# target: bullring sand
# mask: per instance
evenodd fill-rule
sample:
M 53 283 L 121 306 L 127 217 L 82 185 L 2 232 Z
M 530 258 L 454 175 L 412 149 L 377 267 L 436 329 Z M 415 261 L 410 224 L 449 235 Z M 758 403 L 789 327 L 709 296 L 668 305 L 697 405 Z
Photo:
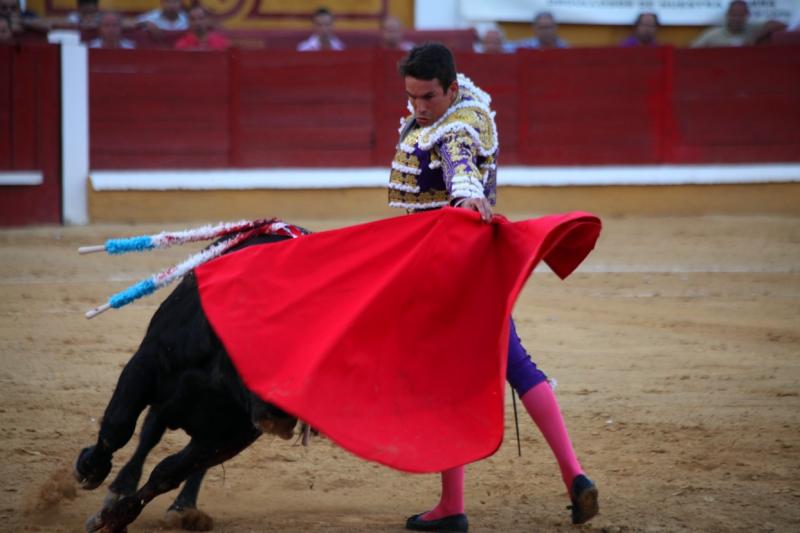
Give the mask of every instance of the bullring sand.
M 559 382 L 557 392 L 581 462 L 600 487 L 602 513 L 581 530 L 614 532 L 655 531 L 800 531 L 800 218 L 789 216 L 684 216 L 607 218 L 597 249 L 570 279 L 563 281 L 541 269 L 532 276 L 514 310 L 520 334 L 539 365 Z M 169 290 L 87 321 L 82 314 L 120 289 L 187 256 L 187 248 L 124 257 L 77 256 L 77 246 L 104 242 L 107 238 L 187 227 L 183 224 L 124 226 L 50 227 L 0 230 L 0 494 L 0 531 L 82 531 L 84 519 L 99 509 L 107 484 L 91 493 L 76 488 L 67 471 L 79 450 L 94 441 L 99 420 L 121 369 L 136 348 L 152 313 Z M 210 471 L 200 496 L 200 507 L 215 517 L 217 532 L 263 531 L 400 532 L 406 516 L 432 506 L 438 494 L 438 476 L 405 474 L 359 460 L 321 437 L 306 448 L 266 436 L 235 459 Z M 526 415 L 521 420 L 522 456 L 518 458 L 509 397 L 505 441 L 497 455 L 467 468 L 467 504 L 472 531 L 572 531 L 556 464 L 538 432 Z M 174 494 L 158 497 L 130 528 L 130 532 L 163 530 L 162 517 Z M 174 431 L 152 453 L 146 468 L 186 443 L 185 435 Z M 344 220 L 291 220 L 315 231 L 357 222 Z M 117 454 L 112 477 L 133 449 L 132 442 Z

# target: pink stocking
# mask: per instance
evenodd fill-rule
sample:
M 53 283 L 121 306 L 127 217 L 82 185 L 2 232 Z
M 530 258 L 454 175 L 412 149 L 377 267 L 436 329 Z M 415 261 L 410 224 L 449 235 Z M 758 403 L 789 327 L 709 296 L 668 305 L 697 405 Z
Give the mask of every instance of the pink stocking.
M 442 488 L 441 498 L 439 504 L 432 510 L 422 515 L 422 520 L 436 520 L 447 516 L 460 514 L 464 513 L 464 467 L 460 466 L 441 472 Z
M 568 493 L 570 492 L 572 480 L 578 475 L 584 473 L 576 456 L 557 401 L 550 385 L 547 381 L 543 381 L 527 391 L 521 398 L 523 404 L 545 438 L 556 458 Z

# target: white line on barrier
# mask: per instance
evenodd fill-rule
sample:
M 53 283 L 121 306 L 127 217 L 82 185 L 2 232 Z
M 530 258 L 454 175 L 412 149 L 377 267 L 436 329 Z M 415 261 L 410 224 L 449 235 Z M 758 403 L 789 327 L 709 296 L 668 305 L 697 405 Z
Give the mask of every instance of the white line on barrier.
M 92 187 L 98 191 L 129 190 L 225 190 L 258 189 L 320 189 L 385 187 L 388 180 L 388 168 L 350 168 L 330 169 L 275 168 L 271 169 L 168 170 L 141 171 L 92 171 L 91 176 Z M 744 164 L 740 165 L 672 165 L 555 167 L 501 166 L 498 170 L 498 186 L 577 186 L 727 184 L 785 182 L 800 182 L 800 164 Z
M 7 185 L 41 185 L 43 182 L 43 176 L 41 171 L 4 171 L 0 173 L 0 186 Z

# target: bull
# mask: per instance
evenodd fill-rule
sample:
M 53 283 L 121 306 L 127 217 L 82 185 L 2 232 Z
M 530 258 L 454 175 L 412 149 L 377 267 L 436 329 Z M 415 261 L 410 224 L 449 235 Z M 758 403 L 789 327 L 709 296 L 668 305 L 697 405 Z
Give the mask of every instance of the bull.
M 168 512 L 179 513 L 195 508 L 197 496 L 205 471 L 237 455 L 265 433 L 275 434 L 284 439 L 292 438 L 297 419 L 278 408 L 261 400 L 244 385 L 225 349 L 203 313 L 196 279 L 193 272 L 186 275 L 153 315 L 140 346 L 123 369 L 102 418 L 96 443 L 80 452 L 74 464 L 74 476 L 83 488 L 90 490 L 98 487 L 111 471 L 113 454 L 131 439 L 141 413 L 149 406 L 136 452 L 114 480 L 101 510 L 86 522 L 87 531 L 122 532 L 155 497 L 186 483 Z M 181 451 L 160 461 L 143 485 L 138 487 L 145 458 L 167 429 L 183 429 L 190 437 L 190 442 Z M 283 235 L 258 235 L 236 246 L 231 251 L 248 246 L 271 243 L 291 238 Z M 211 529 L 210 517 L 200 514 L 197 520 L 183 525 L 192 529 Z

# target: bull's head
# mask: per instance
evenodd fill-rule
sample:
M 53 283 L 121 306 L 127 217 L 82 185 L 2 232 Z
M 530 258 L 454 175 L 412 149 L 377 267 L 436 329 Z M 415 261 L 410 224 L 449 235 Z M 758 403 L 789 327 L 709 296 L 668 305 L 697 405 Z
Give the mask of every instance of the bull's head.
M 293 437 L 297 419 L 278 408 L 253 396 L 252 407 L 252 419 L 255 427 L 265 433 L 276 435 L 284 440 L 288 440 Z
M 276 435 L 285 440 L 288 440 L 292 438 L 294 434 L 294 429 L 297 420 L 293 417 L 289 417 L 284 419 L 261 419 L 257 421 L 256 425 L 262 432 Z

